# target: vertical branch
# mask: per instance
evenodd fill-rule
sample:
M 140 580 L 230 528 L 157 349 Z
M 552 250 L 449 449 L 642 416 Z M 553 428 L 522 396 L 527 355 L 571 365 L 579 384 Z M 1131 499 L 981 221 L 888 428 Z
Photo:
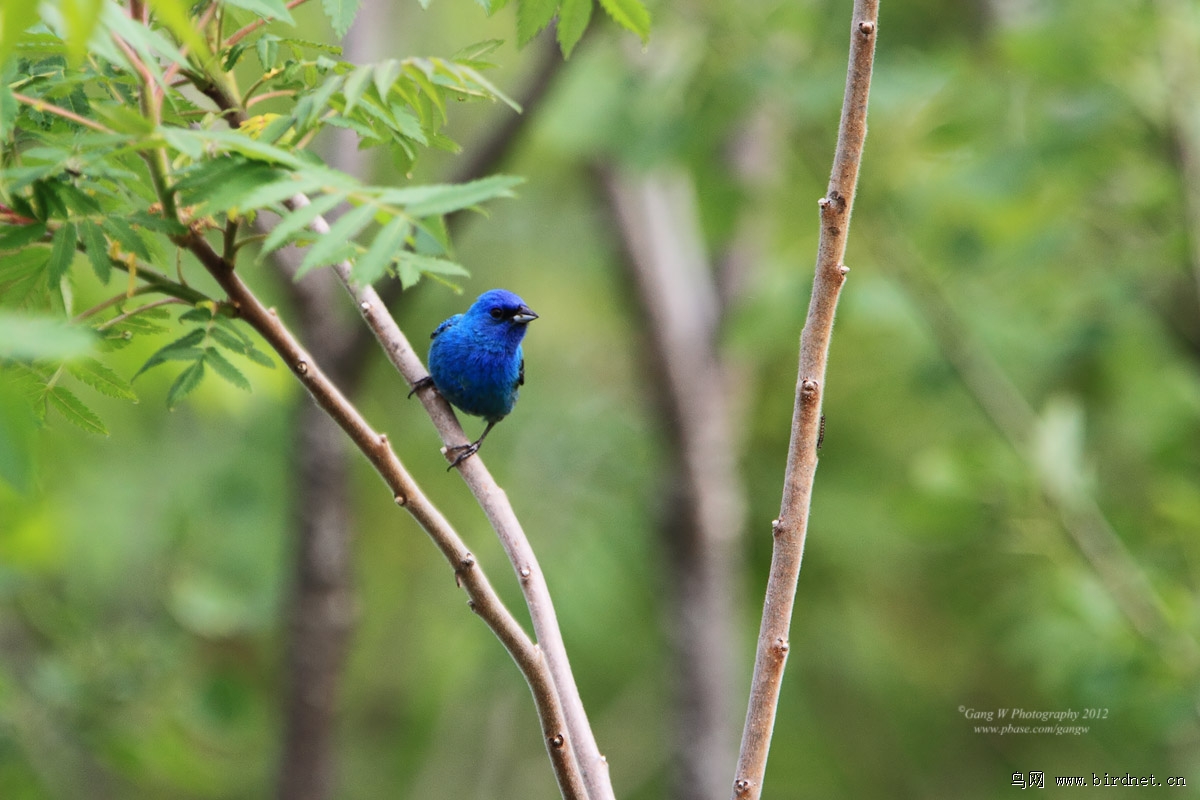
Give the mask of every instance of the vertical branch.
M 851 28 L 849 64 L 837 144 L 828 192 L 819 202 L 821 227 L 813 288 L 806 323 L 800 339 L 799 372 L 780 516 L 773 524 L 774 545 L 747 714 L 733 789 L 735 799 L 760 798 L 788 648 L 788 636 L 805 541 L 815 472 L 825 371 L 837 301 L 848 269 L 842 264 L 861 157 L 866 135 L 866 118 L 877 31 L 878 0 L 855 0 Z
M 699 227 L 694 186 L 686 172 L 658 172 L 640 178 L 604 171 L 601 176 L 624 248 L 627 270 L 644 310 L 653 375 L 672 443 L 671 501 L 662 527 L 671 577 L 669 623 L 674 681 L 675 797 L 696 800 L 719 797 L 734 744 L 730 735 L 734 713 L 730 702 L 732 671 L 728 642 L 733 639 L 732 580 L 744 500 L 736 471 L 736 447 L 727 393 L 728 382 L 717 346 L 720 300 Z

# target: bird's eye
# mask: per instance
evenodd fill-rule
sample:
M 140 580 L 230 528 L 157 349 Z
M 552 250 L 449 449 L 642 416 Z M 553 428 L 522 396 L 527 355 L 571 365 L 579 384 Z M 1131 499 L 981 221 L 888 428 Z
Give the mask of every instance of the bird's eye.
M 502 318 L 503 314 L 502 309 L 498 308 L 493 308 L 490 312 L 490 316 L 494 319 L 498 320 Z

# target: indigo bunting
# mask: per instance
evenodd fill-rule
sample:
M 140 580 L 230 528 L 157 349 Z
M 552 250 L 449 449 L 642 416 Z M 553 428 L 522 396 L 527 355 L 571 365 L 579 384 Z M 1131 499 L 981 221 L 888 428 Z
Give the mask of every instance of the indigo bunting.
M 524 382 L 524 359 L 521 345 L 528 323 L 539 317 L 515 293 L 501 289 L 494 289 L 483 293 L 464 314 L 457 314 L 442 322 L 432 333 L 428 360 L 430 375 L 414 386 L 413 392 L 432 384 L 445 399 L 464 412 L 485 419 L 487 425 L 480 437 L 470 444 L 451 447 L 450 451 L 460 451 L 450 466 L 455 466 L 478 451 L 484 439 L 495 425 L 511 412 L 518 398 L 518 389 Z

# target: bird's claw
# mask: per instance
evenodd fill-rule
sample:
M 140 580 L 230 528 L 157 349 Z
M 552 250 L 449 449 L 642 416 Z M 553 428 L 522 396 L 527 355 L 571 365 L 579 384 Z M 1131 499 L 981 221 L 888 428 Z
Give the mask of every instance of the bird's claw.
M 446 446 L 446 451 L 447 455 L 453 452 L 461 451 L 454 459 L 447 468 L 447 472 L 459 465 L 462 461 L 478 452 L 480 448 L 481 442 L 477 441 L 468 444 L 451 446 Z
M 416 392 L 434 385 L 432 377 L 428 375 L 414 383 L 410 392 L 408 393 L 407 398 L 411 398 Z

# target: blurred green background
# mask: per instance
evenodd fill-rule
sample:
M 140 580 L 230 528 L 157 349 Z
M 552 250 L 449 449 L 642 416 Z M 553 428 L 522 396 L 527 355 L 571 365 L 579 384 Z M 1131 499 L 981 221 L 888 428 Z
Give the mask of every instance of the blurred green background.
M 1111 0 L 883 0 L 867 143 L 828 375 L 827 424 L 765 797 L 1009 797 L 1013 773 L 1185 776 L 1168 797 L 1200 796 L 1200 604 L 1200 4 Z M 756 255 L 737 276 L 722 329 L 746 500 L 738 573 L 735 708 L 744 709 L 789 433 L 798 346 L 844 82 L 849 1 L 660 3 L 648 47 L 602 19 L 561 70 L 502 169 L 529 182 L 460 229 L 456 257 L 471 270 L 464 297 L 426 280 L 394 306 L 397 319 L 420 350 L 435 324 L 493 285 L 515 289 L 541 316 L 526 339 L 527 381 L 518 410 L 490 436 L 484 455 L 522 520 L 549 580 L 577 677 L 620 798 L 663 798 L 669 783 L 664 552 L 658 534 L 670 450 L 649 382 L 642 328 L 596 168 L 683 170 L 695 183 L 707 249 L 720 255 L 742 236 Z M 37 482 L 26 494 L 0 484 L 0 798 L 245 798 L 271 795 L 280 747 L 281 674 L 291 557 L 291 420 L 302 390 L 285 370 L 252 369 L 253 395 L 210 380 L 174 413 L 162 401 L 174 374 L 159 368 L 138 379 L 138 406 L 89 395 L 112 434 L 98 439 L 55 420 L 37 438 Z M 337 726 L 338 798 L 551 798 L 557 795 L 527 690 L 507 655 L 467 608 L 439 554 L 356 455 L 354 561 L 358 612 Z M 434 430 L 400 378 L 378 358 L 358 402 L 475 551 L 502 595 L 525 617 L 515 579 L 478 508 L 456 475 L 446 473 Z M 489 18 L 469 2 L 394 0 L 371 37 L 380 57 L 447 54 L 480 39 L 506 38 L 492 81 L 513 93 L 527 80 L 533 47 L 517 51 L 512 7 Z M 1082 735 L 981 733 L 960 709 L 1106 710 Z M 496 105 L 455 107 L 447 131 L 467 150 L 508 112 Z M 418 164 L 417 179 L 435 180 L 455 169 L 455 156 L 439 154 Z M 146 341 L 114 355 L 128 377 L 161 342 Z M 286 295 L 266 269 L 247 277 L 287 315 Z M 317 8 L 297 10 L 303 35 L 332 40 Z M 75 289 L 81 309 L 105 296 L 83 276 Z M 1140 628 L 1127 613 L 1131 603 L 1152 609 Z M 370 161 L 377 181 L 389 180 L 387 157 Z M 737 155 L 746 137 L 755 144 L 748 166 Z

